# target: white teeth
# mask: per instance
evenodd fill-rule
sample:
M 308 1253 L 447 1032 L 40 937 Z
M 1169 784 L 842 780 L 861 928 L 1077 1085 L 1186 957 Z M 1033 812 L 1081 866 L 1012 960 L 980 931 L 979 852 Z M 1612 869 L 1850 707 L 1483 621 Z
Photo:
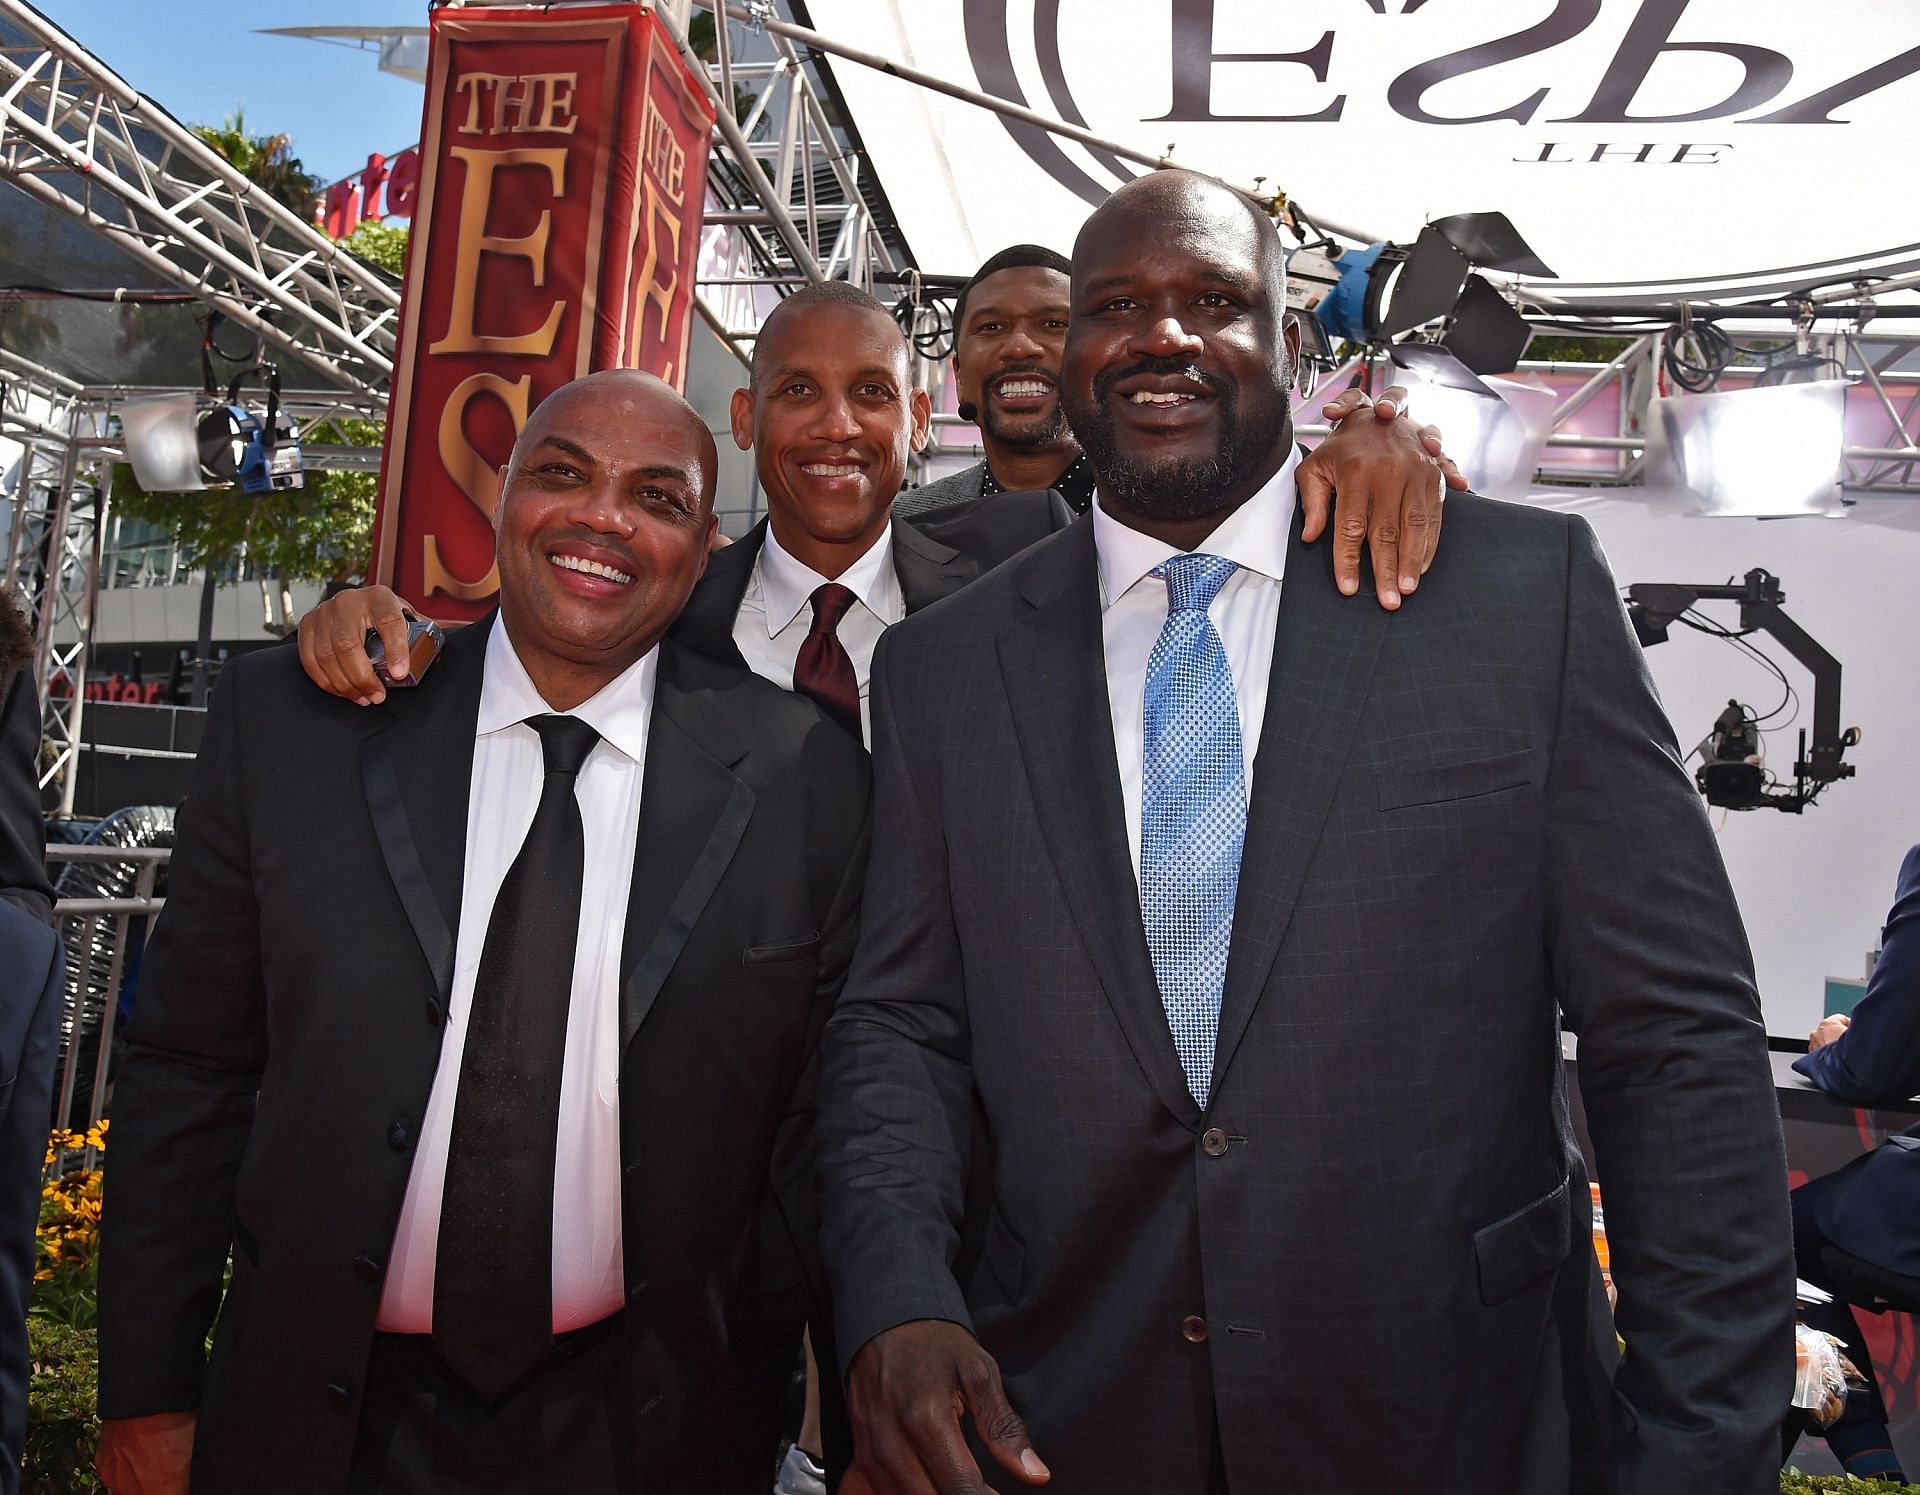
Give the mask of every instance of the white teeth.
M 1131 401 L 1136 404 L 1174 405 L 1191 401 L 1194 396 L 1177 392 L 1162 393 L 1150 391 L 1139 391 L 1130 396 Z
M 802 471 L 809 475 L 819 477 L 828 477 L 849 476 L 857 474 L 860 470 L 858 466 L 850 464 L 833 464 L 816 463 L 802 465 Z
M 1049 389 L 1044 382 L 1033 380 L 1015 380 L 1004 382 L 997 387 L 999 394 L 1004 398 L 1018 399 L 1043 397 Z
M 631 583 L 633 576 L 596 561 L 571 555 L 555 554 L 549 557 L 550 561 L 558 567 L 605 578 L 621 584 Z

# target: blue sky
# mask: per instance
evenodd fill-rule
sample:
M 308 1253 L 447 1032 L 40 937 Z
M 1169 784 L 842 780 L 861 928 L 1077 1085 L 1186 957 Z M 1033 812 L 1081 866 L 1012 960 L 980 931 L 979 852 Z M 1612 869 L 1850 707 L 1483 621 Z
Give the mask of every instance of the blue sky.
M 372 150 L 389 155 L 417 141 L 424 93 L 418 85 L 379 72 L 374 54 L 328 42 L 257 34 L 262 27 L 308 25 L 397 26 L 426 24 L 425 0 L 103 0 L 31 0 L 42 12 L 135 87 L 187 123 L 216 123 L 240 106 L 252 133 L 287 133 L 308 171 L 332 181 L 358 169 Z

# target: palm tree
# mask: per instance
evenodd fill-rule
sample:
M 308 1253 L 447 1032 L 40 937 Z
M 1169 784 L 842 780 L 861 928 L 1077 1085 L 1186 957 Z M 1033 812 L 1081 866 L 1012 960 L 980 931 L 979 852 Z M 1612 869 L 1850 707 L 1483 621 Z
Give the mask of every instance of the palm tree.
M 194 132 L 245 176 L 304 220 L 312 220 L 315 211 L 317 179 L 307 173 L 299 159 L 291 154 L 291 139 L 287 134 L 263 135 L 248 134 L 242 110 L 238 108 L 218 126 L 196 126 Z

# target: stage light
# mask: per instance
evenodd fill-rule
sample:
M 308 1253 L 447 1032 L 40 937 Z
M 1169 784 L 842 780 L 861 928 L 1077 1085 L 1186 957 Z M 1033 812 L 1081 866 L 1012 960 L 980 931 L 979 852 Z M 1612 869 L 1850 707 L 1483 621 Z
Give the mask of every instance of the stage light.
M 1504 374 L 1516 369 L 1532 337 L 1532 329 L 1522 316 L 1494 287 L 1478 275 L 1468 276 L 1465 289 L 1454 306 L 1441 342 L 1468 368 L 1482 375 Z
M 126 456 L 141 487 L 150 492 L 177 492 L 237 487 L 255 496 L 304 486 L 303 464 L 297 429 L 290 416 L 280 408 L 279 376 L 270 364 L 242 371 L 230 384 L 224 403 L 207 404 L 206 398 L 184 393 L 128 400 L 119 408 L 120 428 Z M 244 403 L 239 388 L 247 378 L 262 375 L 269 389 L 264 414 Z
M 1554 272 L 1536 257 L 1503 213 L 1476 213 L 1449 216 L 1426 226 L 1412 245 L 1382 243 L 1344 254 L 1331 264 L 1339 269 L 1339 282 L 1312 307 L 1331 337 L 1376 345 L 1439 320 L 1448 323 L 1441 340 L 1467 367 L 1480 374 L 1504 373 L 1516 367 L 1532 334 L 1523 317 L 1489 282 L 1471 272 L 1477 267 L 1554 279 Z
M 195 491 L 206 487 L 196 429 L 196 398 L 191 392 L 130 399 L 120 406 L 119 416 L 125 451 L 140 487 L 150 492 Z
M 1409 407 L 1418 423 L 1439 426 L 1450 454 L 1473 479 L 1476 492 L 1505 499 L 1524 499 L 1535 473 L 1556 398 L 1550 391 L 1538 390 L 1509 381 L 1499 381 L 1499 387 L 1473 372 L 1447 349 L 1429 344 L 1395 344 L 1388 351 L 1399 381 L 1409 388 Z
M 1694 513 L 1733 517 L 1781 517 L 1828 514 L 1840 511 L 1846 380 L 1827 380 L 1804 384 L 1653 399 L 1648 414 L 1648 487 L 1680 495 Z

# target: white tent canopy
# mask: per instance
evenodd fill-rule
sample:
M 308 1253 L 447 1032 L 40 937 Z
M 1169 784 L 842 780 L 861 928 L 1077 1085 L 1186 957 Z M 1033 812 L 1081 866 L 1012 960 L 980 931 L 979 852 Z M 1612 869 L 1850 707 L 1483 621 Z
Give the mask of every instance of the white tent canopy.
M 1095 135 L 1269 192 L 1280 189 L 1320 220 L 1404 243 L 1428 220 L 1464 212 L 1503 210 L 1559 279 L 1535 289 L 1594 301 L 1770 298 L 1819 284 L 1920 273 L 1920 199 L 1911 189 L 1911 129 L 1920 107 L 1920 10 L 1908 0 L 1851 0 L 1824 12 L 1793 0 L 1332 0 L 1312 5 L 1237 0 L 810 0 L 811 22 L 824 35 L 1089 129 Z M 829 64 L 921 269 L 961 275 L 1006 243 L 1036 240 L 1066 251 L 1091 205 L 1144 167 L 867 68 L 836 59 Z

